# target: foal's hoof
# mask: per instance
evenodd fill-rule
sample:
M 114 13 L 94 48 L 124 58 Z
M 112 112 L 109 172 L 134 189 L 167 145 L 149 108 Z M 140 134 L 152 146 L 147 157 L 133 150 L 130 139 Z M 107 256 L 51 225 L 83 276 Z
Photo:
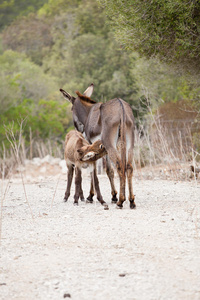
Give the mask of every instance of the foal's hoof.
M 66 198 L 64 197 L 63 201 L 66 202 L 67 202 L 68 198 Z
M 130 209 L 135 209 L 136 207 L 136 205 L 134 201 L 135 200 L 131 201 L 130 202 Z
M 78 202 L 74 202 L 74 206 L 78 206 Z
M 104 210 L 109 210 L 109 208 L 107 204 L 105 203 L 102 205 L 104 206 Z
M 83 198 L 80 200 L 84 202 L 86 200 Z

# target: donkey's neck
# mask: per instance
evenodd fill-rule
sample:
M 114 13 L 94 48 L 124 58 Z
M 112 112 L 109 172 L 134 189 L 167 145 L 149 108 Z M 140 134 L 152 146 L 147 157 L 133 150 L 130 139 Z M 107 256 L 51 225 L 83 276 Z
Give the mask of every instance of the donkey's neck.
M 73 111 L 73 116 L 75 121 L 75 119 L 78 120 L 85 128 L 85 126 L 87 122 L 88 116 L 92 107 L 95 104 L 90 104 L 86 105 L 81 102 L 82 101 L 78 101 L 74 104 Z

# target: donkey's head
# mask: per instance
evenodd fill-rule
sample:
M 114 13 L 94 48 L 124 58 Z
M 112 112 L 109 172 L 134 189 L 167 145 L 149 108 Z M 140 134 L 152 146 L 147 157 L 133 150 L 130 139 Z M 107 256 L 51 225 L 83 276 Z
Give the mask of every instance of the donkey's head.
M 90 145 L 84 146 L 77 150 L 78 154 L 79 152 L 79 157 L 81 161 L 93 162 L 100 158 L 106 154 L 107 154 L 106 150 L 104 146 L 101 141 L 102 140 L 99 140 Z
M 93 82 L 84 92 L 82 95 L 80 92 L 76 91 L 77 97 L 72 96 L 67 92 L 62 89 L 60 89 L 60 91 L 63 95 L 72 105 L 73 119 L 74 125 L 77 130 L 82 133 L 84 132 L 84 128 L 86 123 L 87 117 L 92 106 L 92 105 L 96 103 L 95 101 L 90 98 L 93 92 L 94 87 Z

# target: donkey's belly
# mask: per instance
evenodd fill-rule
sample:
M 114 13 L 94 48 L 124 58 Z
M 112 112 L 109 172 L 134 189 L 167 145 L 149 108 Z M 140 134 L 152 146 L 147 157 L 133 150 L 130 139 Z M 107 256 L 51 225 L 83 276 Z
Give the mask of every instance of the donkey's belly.
M 96 136 L 94 136 L 91 138 L 90 139 L 91 142 L 93 143 L 98 140 L 101 140 L 101 135 L 100 134 Z

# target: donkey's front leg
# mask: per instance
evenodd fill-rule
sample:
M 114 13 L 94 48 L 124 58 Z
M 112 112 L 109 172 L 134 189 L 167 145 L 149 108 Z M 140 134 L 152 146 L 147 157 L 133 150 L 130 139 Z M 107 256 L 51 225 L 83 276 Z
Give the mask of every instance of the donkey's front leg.
M 80 193 L 80 189 L 82 182 L 81 169 L 79 167 L 75 167 L 75 188 L 74 203 L 76 205 L 78 205 L 78 201 Z

